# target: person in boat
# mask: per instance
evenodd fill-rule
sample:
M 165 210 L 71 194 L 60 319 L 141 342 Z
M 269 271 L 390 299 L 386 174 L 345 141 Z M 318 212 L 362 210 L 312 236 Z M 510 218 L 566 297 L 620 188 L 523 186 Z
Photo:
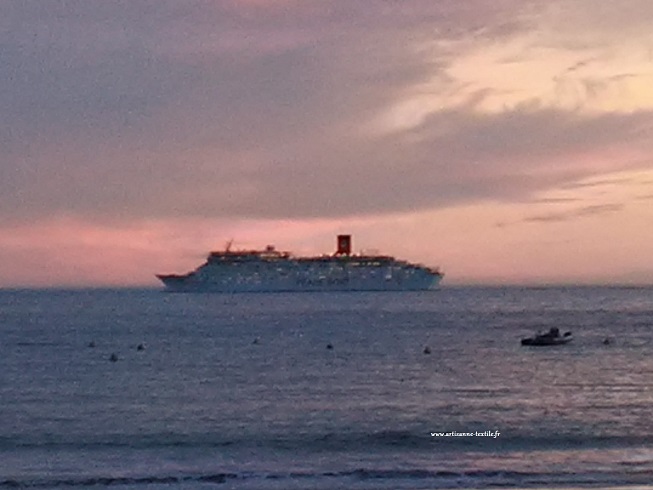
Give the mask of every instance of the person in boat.
M 557 338 L 561 336 L 560 335 L 559 328 L 555 327 L 552 327 L 546 335 L 553 338 Z

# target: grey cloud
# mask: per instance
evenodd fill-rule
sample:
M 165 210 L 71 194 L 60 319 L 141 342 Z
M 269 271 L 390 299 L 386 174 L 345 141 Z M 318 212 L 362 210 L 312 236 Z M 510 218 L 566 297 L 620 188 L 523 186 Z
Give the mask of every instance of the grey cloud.
M 126 213 L 137 209 L 146 214 L 263 217 L 315 217 L 402 211 L 457 204 L 482 199 L 524 199 L 536 192 L 590 175 L 592 170 L 560 159 L 567 153 L 629 141 L 631 127 L 638 128 L 651 117 L 647 114 L 640 115 L 641 119 L 611 116 L 587 120 L 555 111 L 515 114 L 481 115 L 463 111 L 451 111 L 433 116 L 413 134 L 403 133 L 374 138 L 334 131 L 325 134 L 310 128 L 303 132 L 299 142 L 280 142 L 280 149 L 266 148 L 259 154 L 229 157 L 227 152 L 215 155 L 220 162 L 177 161 L 178 156 L 162 156 L 164 172 L 151 161 L 143 160 L 126 181 L 107 175 L 101 188 L 90 186 L 85 196 L 79 188 L 74 194 L 89 207 L 101 212 L 103 205 L 114 207 L 117 200 L 124 204 Z
M 523 220 L 526 222 L 560 222 L 578 218 L 589 217 L 610 213 L 619 212 L 624 208 L 623 204 L 615 203 L 606 204 L 586 206 L 574 209 L 557 212 L 554 212 L 528 217 Z
M 534 199 L 530 201 L 531 203 L 546 204 L 553 204 L 564 203 L 577 202 L 581 200 L 577 198 L 540 198 L 538 199 Z
M 612 178 L 610 179 L 605 179 L 597 180 L 589 182 L 573 182 L 560 186 L 566 189 L 595 188 L 612 185 L 626 184 L 633 183 L 633 179 L 629 178 Z
M 589 146 L 607 145 L 629 139 L 629 125 L 638 127 L 642 122 L 614 116 L 588 120 L 578 119 L 573 115 L 553 111 L 548 112 L 480 116 L 474 113 L 458 112 L 441 113 L 431 118 L 420 130 L 417 143 L 404 134 L 363 143 L 352 141 L 338 149 L 335 142 L 325 142 L 323 147 L 329 150 L 303 169 L 294 162 L 283 162 L 278 168 L 266 167 L 261 187 L 269 189 L 261 195 L 279 196 L 277 201 L 267 203 L 266 209 L 271 213 L 292 212 L 294 202 L 303 204 L 295 213 L 314 213 L 318 215 L 403 210 L 449 205 L 483 199 L 519 199 L 542 190 L 592 173 L 585 168 L 559 159 L 568 152 L 581 151 Z M 284 185 L 284 178 L 293 175 L 294 185 Z M 646 122 L 651 115 L 641 115 Z M 274 189 L 284 190 L 275 194 Z
M 369 123 L 414 87 L 439 75 L 445 78 L 447 65 L 456 54 L 455 41 L 439 51 L 423 47 L 439 40 L 461 41 L 507 37 L 529 27 L 530 17 L 517 8 L 532 8 L 533 3 L 518 1 L 414 1 L 391 3 L 370 10 L 368 1 L 290 2 L 291 8 L 262 11 L 230 1 L 28 1 L 0 1 L 0 142 L 5 150 L 0 159 L 0 214 L 21 218 L 57 214 L 140 217 L 169 216 L 309 217 L 390 212 L 449 205 L 481 199 L 517 199 L 554 185 L 592 175 L 593 170 L 564 161 L 565 154 L 625 143 L 651 149 L 644 132 L 653 124 L 652 113 L 582 117 L 575 113 L 527 107 L 488 116 L 475 111 L 474 102 L 434 114 L 413 130 L 378 136 L 370 133 Z

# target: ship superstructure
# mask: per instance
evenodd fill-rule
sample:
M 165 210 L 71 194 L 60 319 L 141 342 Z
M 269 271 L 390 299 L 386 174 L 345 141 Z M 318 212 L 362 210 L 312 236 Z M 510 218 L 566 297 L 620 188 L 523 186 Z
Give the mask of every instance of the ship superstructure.
M 337 251 L 332 255 L 308 257 L 295 257 L 288 252 L 278 251 L 271 245 L 262 250 L 232 251 L 229 246 L 223 251 L 210 253 L 205 263 L 187 274 L 165 274 L 157 275 L 168 291 L 179 292 L 288 292 L 311 291 L 391 291 L 426 290 L 436 287 L 444 275 L 439 269 L 396 259 L 392 256 L 373 254 L 351 254 L 351 235 L 339 235 L 337 241 Z

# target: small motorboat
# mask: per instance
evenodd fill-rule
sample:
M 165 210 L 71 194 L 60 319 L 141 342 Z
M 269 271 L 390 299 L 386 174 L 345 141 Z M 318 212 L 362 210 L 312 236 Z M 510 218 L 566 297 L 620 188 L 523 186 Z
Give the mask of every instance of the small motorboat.
M 561 335 L 558 328 L 554 327 L 544 334 L 537 334 L 532 337 L 521 339 L 521 345 L 530 346 L 554 346 L 567 344 L 573 340 L 572 332 L 568 331 Z

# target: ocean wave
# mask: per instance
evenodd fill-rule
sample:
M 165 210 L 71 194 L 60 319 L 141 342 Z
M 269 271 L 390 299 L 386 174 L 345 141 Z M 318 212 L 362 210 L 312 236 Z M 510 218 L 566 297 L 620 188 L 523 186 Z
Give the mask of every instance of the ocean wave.
M 0 480 L 0 488 L 45 488 L 129 486 L 182 484 L 187 485 L 209 483 L 216 484 L 247 482 L 247 488 L 268 488 L 266 481 L 297 483 L 300 479 L 307 488 L 317 487 L 321 484 L 356 484 L 357 488 L 366 488 L 365 482 L 381 482 L 389 484 L 402 482 L 402 488 L 410 488 L 410 481 L 419 481 L 418 487 L 422 487 L 425 482 L 433 489 L 456 488 L 533 488 L 546 484 L 549 488 L 572 486 L 605 486 L 649 484 L 653 479 L 653 472 L 645 471 L 625 474 L 611 472 L 579 473 L 546 473 L 491 470 L 459 472 L 443 470 L 411 469 L 386 469 L 361 468 L 353 470 L 326 472 L 273 472 L 269 473 L 233 472 L 222 472 L 193 475 L 154 475 L 133 477 L 121 476 L 104 476 L 54 479 L 12 479 Z
M 435 448 L 441 451 L 482 451 L 505 452 L 531 450 L 587 449 L 611 449 L 649 447 L 653 445 L 653 435 L 623 435 L 543 434 L 513 433 L 502 431 L 500 437 L 432 437 L 430 432 L 383 430 L 385 431 L 362 432 L 349 431 L 301 434 L 252 434 L 238 437 L 221 434 L 155 434 L 147 435 L 123 434 L 112 436 L 85 435 L 53 437 L 47 439 L 25 436 L 0 436 L 0 450 L 42 449 L 75 451 L 125 449 L 144 450 L 174 448 L 188 449 L 253 448 L 300 452 L 353 452 L 362 451 L 366 452 L 389 449 L 407 449 L 415 451 L 429 451 Z

